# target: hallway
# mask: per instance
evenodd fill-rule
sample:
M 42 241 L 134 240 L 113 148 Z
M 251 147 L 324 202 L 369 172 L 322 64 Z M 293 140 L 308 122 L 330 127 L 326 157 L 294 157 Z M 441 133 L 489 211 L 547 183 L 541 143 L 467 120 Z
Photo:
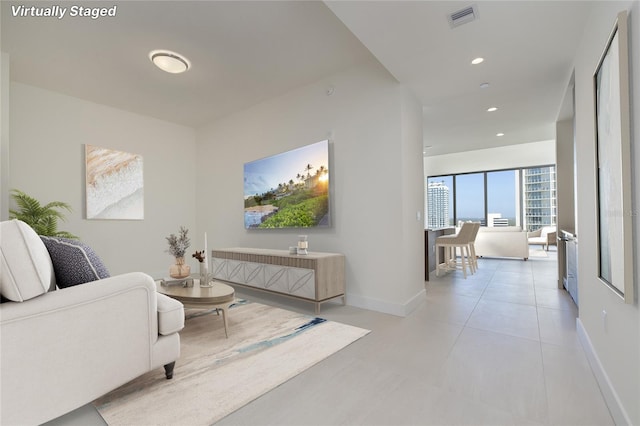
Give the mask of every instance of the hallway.
M 556 253 L 553 247 L 546 257 L 533 257 L 528 261 L 512 259 L 479 259 L 479 272 L 464 280 L 460 270 L 439 278 L 432 273 L 430 282 L 426 283 L 427 300 L 406 319 L 351 307 L 327 304 L 320 316 L 370 329 L 372 333 L 222 420 L 219 424 L 274 425 L 426 425 L 477 424 L 496 425 L 609 425 L 613 422 L 576 334 L 577 309 L 566 291 L 556 289 Z M 266 301 L 290 309 L 299 306 L 296 302 L 270 298 Z M 257 293 L 246 296 L 259 302 Z

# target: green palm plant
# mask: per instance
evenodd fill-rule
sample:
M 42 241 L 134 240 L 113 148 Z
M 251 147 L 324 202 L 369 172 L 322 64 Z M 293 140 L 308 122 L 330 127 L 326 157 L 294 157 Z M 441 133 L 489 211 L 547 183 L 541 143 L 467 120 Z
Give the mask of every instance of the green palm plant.
M 10 193 L 18 208 L 17 210 L 11 209 L 9 211 L 11 219 L 18 219 L 28 224 L 35 230 L 38 235 L 60 237 L 74 239 L 78 239 L 78 237 L 66 231 L 58 231 L 58 220 L 66 221 L 65 214 L 59 210 L 63 209 L 71 212 L 72 210 L 69 204 L 58 201 L 54 201 L 42 206 L 40 202 L 34 198 L 19 190 L 13 189 Z

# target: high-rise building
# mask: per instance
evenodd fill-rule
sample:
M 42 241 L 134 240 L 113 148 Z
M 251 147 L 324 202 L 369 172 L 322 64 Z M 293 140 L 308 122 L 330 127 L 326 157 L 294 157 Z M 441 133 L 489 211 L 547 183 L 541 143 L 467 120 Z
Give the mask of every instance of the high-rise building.
M 489 213 L 488 216 L 488 222 L 487 226 L 490 227 L 504 227 L 509 226 L 509 219 L 507 218 L 502 218 L 502 214 L 500 213 Z
M 555 166 L 523 169 L 524 199 L 524 208 L 525 218 L 524 220 L 527 231 L 532 231 L 544 226 L 556 225 L 556 179 Z
M 429 182 L 427 189 L 427 215 L 428 213 L 427 227 L 431 229 L 440 228 L 449 226 L 449 187 L 444 184 L 444 182 Z

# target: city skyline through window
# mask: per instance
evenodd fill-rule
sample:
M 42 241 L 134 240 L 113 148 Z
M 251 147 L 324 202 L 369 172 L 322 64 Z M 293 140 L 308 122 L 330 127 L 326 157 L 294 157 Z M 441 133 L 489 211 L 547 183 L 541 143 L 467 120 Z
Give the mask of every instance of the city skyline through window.
M 505 170 L 507 171 L 487 172 L 487 211 L 489 216 L 488 221 L 488 226 L 496 226 L 497 223 L 506 223 L 510 226 L 520 225 L 519 210 L 519 198 L 518 185 L 520 173 L 516 170 Z M 498 219 L 503 219 L 503 221 L 498 221 Z
M 556 201 L 555 166 L 542 166 L 530 168 L 491 171 L 441 176 L 432 176 L 427 178 L 425 226 L 430 229 L 434 229 L 453 225 L 460 221 L 479 221 L 484 226 L 522 226 L 524 230 L 530 231 L 546 225 L 556 225 Z

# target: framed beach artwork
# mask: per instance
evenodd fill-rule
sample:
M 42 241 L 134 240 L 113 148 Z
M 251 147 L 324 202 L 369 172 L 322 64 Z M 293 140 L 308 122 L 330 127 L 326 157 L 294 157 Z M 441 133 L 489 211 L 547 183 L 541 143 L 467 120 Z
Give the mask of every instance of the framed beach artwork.
M 250 162 L 244 164 L 244 224 L 246 229 L 330 227 L 329 188 L 329 141 L 325 140 L 316 143 Z
M 140 155 L 86 144 L 85 149 L 86 173 L 86 219 L 111 219 L 140 220 L 144 219 L 143 159 Z
M 598 272 L 599 279 L 628 303 L 633 303 L 634 296 L 631 186 L 630 149 L 629 68 L 627 12 L 623 11 L 618 14 L 616 22 L 594 73 L 596 154 L 597 178 Z

